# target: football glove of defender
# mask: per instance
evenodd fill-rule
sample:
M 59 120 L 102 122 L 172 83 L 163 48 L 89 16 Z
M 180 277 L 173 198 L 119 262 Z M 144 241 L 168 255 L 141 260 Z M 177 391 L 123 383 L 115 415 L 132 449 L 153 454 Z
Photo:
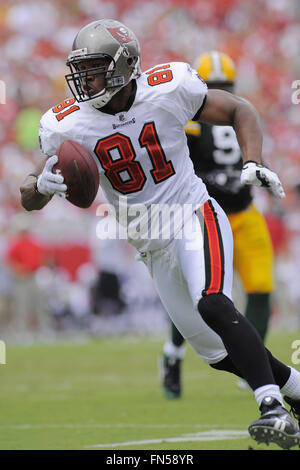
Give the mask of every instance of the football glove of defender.
M 53 155 L 53 156 L 47 159 L 45 166 L 41 174 L 37 178 L 36 188 L 40 194 L 44 195 L 51 196 L 55 194 L 59 195 L 61 197 L 65 198 L 66 194 L 67 186 L 63 184 L 64 178 L 60 173 L 52 173 L 53 166 L 59 161 L 57 155 Z
M 273 172 L 263 165 L 257 163 L 253 161 L 248 161 L 244 163 L 241 174 L 241 183 L 245 185 L 248 184 L 259 186 L 267 187 L 273 195 L 282 199 L 285 197 L 285 193 L 283 189 L 282 185 L 276 173 Z

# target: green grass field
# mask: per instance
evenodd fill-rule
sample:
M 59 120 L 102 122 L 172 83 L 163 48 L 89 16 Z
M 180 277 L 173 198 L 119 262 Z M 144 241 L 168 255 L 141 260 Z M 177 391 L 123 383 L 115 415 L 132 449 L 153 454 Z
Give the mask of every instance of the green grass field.
M 254 449 L 277 449 L 276 445 L 257 445 L 247 434 L 247 426 L 259 415 L 256 403 L 251 392 L 240 390 L 236 385 L 236 379 L 233 375 L 215 371 L 208 366 L 188 347 L 183 371 L 184 397 L 180 400 L 165 400 L 160 387 L 157 365 L 163 342 L 163 338 L 122 338 L 92 340 L 81 343 L 64 342 L 50 345 L 16 346 L 7 346 L 7 365 L 0 365 L 1 391 L 0 449 L 65 449 L 87 450 L 92 449 L 147 450 L 245 450 L 250 446 Z M 300 332 L 270 332 L 267 345 L 275 355 L 291 365 L 292 344 L 295 339 L 300 339 Z

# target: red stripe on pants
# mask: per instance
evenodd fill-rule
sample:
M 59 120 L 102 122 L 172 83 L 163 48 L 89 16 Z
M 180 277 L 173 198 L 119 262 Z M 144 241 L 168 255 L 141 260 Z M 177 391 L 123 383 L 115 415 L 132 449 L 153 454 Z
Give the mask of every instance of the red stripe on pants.
M 210 280 L 210 284 L 206 290 L 207 295 L 220 292 L 222 275 L 222 265 L 220 247 L 220 242 L 214 213 L 208 201 L 204 205 L 202 212 L 204 216 L 204 220 L 207 232 L 209 246 L 210 262 L 210 267 L 211 273 Z

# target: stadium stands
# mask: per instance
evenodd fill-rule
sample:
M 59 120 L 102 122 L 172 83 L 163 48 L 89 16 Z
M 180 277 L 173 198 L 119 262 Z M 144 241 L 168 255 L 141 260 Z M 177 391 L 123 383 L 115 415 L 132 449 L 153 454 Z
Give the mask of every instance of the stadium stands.
M 300 324 L 299 289 L 293 281 L 299 263 L 300 247 L 299 198 L 297 188 L 300 182 L 300 104 L 292 103 L 292 83 L 300 77 L 300 9 L 298 0 L 209 0 L 205 1 L 191 0 L 146 1 L 138 0 L 69 0 L 62 2 L 58 0 L 28 0 L 9 0 L 0 6 L 0 40 L 1 46 L 0 79 L 5 85 L 5 104 L 0 104 L 0 255 L 2 263 L 0 278 L 0 292 L 5 292 L 5 283 L 9 276 L 4 256 L 15 218 L 23 212 L 19 200 L 19 187 L 24 177 L 39 160 L 38 125 L 41 114 L 68 96 L 64 78 L 66 72 L 65 61 L 76 33 L 82 25 L 99 18 L 110 17 L 124 22 L 135 31 L 141 42 L 143 70 L 158 63 L 175 60 L 190 62 L 203 51 L 214 48 L 228 53 L 237 63 L 237 92 L 251 101 L 259 110 L 265 134 L 264 151 L 265 163 L 278 172 L 284 184 L 287 197 L 275 211 L 285 228 L 285 241 L 277 255 L 279 262 L 276 274 L 281 293 L 287 298 L 290 311 Z M 66 212 L 66 201 L 56 200 L 51 201 L 52 210 L 46 207 L 41 213 L 27 214 L 32 233 L 41 237 L 44 244 L 64 246 L 82 244 L 92 251 L 97 269 L 101 269 L 101 242 L 96 240 L 95 221 L 96 206 L 103 201 L 100 191 L 97 200 L 90 209 L 83 211 L 69 205 Z M 257 202 L 265 207 L 265 211 L 274 213 L 274 202 L 260 188 L 257 192 Z M 122 250 L 126 264 L 130 258 L 130 273 L 134 272 L 133 251 Z M 0 317 L 7 308 L 7 302 L 0 302 Z M 278 313 L 284 317 L 285 304 L 283 300 Z M 272 218 L 271 228 L 277 226 Z M 112 263 L 111 270 L 119 269 Z

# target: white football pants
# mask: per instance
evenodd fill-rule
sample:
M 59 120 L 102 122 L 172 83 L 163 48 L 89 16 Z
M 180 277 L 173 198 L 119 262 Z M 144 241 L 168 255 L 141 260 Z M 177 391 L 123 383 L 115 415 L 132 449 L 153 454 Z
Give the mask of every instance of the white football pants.
M 192 218 L 165 248 L 144 253 L 141 258 L 146 264 L 153 279 L 155 287 L 162 302 L 171 319 L 184 338 L 188 341 L 197 354 L 203 358 L 207 363 L 216 363 L 226 357 L 227 353 L 220 337 L 204 322 L 197 308 L 198 303 L 202 296 L 214 293 L 222 293 L 231 299 L 232 295 L 233 263 L 233 241 L 231 227 L 226 215 L 217 202 L 211 198 L 193 214 Z

